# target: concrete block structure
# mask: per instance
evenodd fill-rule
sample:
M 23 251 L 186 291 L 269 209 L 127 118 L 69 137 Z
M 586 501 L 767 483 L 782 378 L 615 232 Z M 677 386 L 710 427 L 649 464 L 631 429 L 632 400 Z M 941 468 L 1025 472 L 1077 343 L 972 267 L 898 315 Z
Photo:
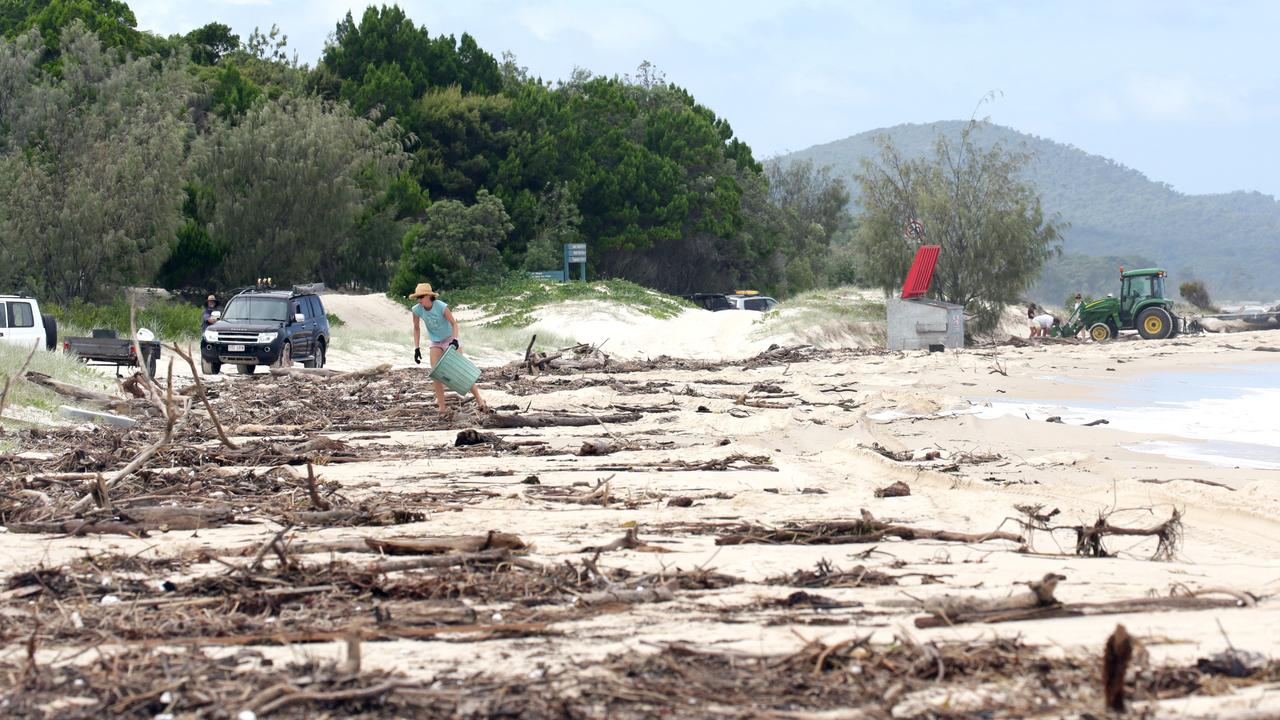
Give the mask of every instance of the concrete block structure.
M 965 322 L 963 306 L 920 298 L 903 299 L 891 296 L 887 301 L 887 345 L 890 350 L 928 349 L 932 344 L 950 348 L 964 347 L 965 339 Z

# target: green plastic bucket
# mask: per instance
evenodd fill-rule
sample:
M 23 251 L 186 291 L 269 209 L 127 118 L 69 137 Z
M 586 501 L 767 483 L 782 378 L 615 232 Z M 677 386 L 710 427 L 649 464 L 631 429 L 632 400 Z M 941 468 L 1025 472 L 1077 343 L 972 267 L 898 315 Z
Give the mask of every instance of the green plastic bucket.
M 435 365 L 430 374 L 431 379 L 442 382 L 446 386 L 460 395 L 466 395 L 480 377 L 481 373 L 480 369 L 450 346 Z

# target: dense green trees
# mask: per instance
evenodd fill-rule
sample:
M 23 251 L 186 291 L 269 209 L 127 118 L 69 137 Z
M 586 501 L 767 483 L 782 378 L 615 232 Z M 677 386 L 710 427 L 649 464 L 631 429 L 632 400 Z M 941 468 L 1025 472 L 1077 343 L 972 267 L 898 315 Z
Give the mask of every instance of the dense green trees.
M 1028 155 L 1000 147 L 982 148 L 973 143 L 972 130 L 981 126 L 973 122 L 956 142 L 939 134 L 932 159 L 906 158 L 886 139 L 879 161 L 865 161 L 859 178 L 864 212 L 856 237 L 868 279 L 888 290 L 900 285 L 923 238 L 903 230 L 911 219 L 922 223 L 928 243 L 942 246 L 941 258 L 934 275 L 932 294 L 945 301 L 963 305 L 977 317 L 971 328 L 977 332 L 994 326 L 1004 305 L 1017 303 L 1039 274 L 1044 262 L 1056 252 L 1060 236 L 1058 222 L 1044 216 L 1038 196 L 1017 176 Z
M 180 226 L 185 148 L 194 132 L 189 110 L 195 96 L 190 78 L 178 61 L 121 60 L 105 50 L 97 38 L 78 20 L 62 32 L 59 75 L 39 68 L 41 36 L 31 33 L 0 48 L 0 161 L 0 285 L 27 287 L 61 302 L 92 296 L 106 284 L 149 282 L 167 255 L 169 243 Z
M 469 36 L 432 35 L 397 7 L 373 7 L 340 20 L 317 68 L 300 65 L 277 27 L 240 37 L 219 21 L 164 40 L 139 30 L 129 6 L 117 0 L 0 0 L 0 154 L 0 282 L 69 299 L 123 284 L 160 282 L 169 287 L 213 289 L 261 278 L 397 289 L 424 279 L 449 287 L 499 280 L 508 273 L 559 267 L 564 242 L 586 242 L 593 275 L 627 278 L 668 291 L 725 290 L 746 286 L 781 294 L 826 282 L 832 237 L 849 229 L 844 186 L 813 166 L 763 168 L 728 123 L 645 63 L 634 77 L 596 77 L 583 70 L 559 84 L 534 79 L 508 55 L 500 63 Z
M 413 290 L 417 283 L 427 281 L 439 288 L 455 288 L 468 286 L 479 279 L 496 278 L 502 274 L 502 261 L 499 249 L 513 227 L 499 199 L 482 189 L 472 205 L 453 200 L 438 201 L 428 208 L 422 222 L 410 228 L 403 239 L 403 253 L 390 289 L 393 294 L 404 295 Z
M 286 283 L 319 279 L 337 285 L 347 278 L 343 260 L 360 253 L 349 248 L 359 218 L 402 168 L 405 158 L 392 125 L 375 130 L 371 123 L 316 98 L 282 98 L 253 109 L 235 126 L 211 134 L 197 151 L 194 176 L 201 187 L 201 216 L 208 219 L 208 232 L 224 255 L 220 280 L 229 285 L 247 283 L 265 275 Z

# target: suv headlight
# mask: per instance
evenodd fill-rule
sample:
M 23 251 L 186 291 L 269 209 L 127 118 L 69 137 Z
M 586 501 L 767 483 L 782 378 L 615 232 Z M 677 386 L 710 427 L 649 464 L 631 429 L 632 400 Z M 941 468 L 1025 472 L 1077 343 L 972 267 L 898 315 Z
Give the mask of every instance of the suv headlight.
M 275 341 L 280 334 L 276 331 L 258 333 L 256 341 L 259 344 L 269 344 Z
M 211 343 L 216 343 L 219 341 L 218 332 L 213 330 L 206 330 L 203 334 L 203 338 L 206 342 Z

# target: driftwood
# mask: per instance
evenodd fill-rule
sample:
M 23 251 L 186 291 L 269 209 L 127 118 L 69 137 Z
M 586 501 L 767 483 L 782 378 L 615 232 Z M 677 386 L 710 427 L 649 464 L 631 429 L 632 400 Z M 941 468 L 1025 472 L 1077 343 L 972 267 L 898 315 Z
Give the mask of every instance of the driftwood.
M 877 498 L 903 497 L 912 495 L 910 488 L 906 483 L 901 481 L 897 481 L 887 486 L 877 489 L 874 494 Z
M 334 631 L 313 631 L 254 633 L 238 635 L 198 636 L 136 640 L 122 640 L 123 643 L 142 647 L 235 646 L 308 643 L 340 641 L 348 638 L 351 630 Z M 421 638 L 453 633 L 497 636 L 504 635 L 517 636 L 547 631 L 547 623 L 524 623 L 464 625 L 446 625 L 431 627 L 380 626 L 359 628 L 358 632 L 362 639 L 373 640 L 388 638 Z
M 639 539 L 637 529 L 633 527 L 628 529 L 622 537 L 604 545 L 584 547 L 580 552 L 586 553 L 592 552 L 597 554 L 621 549 L 628 549 L 646 552 L 671 552 L 667 549 L 662 547 L 649 544 Z
M 1157 598 L 1143 598 L 1110 602 L 1058 604 L 1041 607 L 1011 608 L 1003 610 L 960 615 L 946 618 L 931 616 L 917 618 L 915 624 L 919 629 L 966 623 L 983 623 L 990 624 L 1006 622 L 1117 614 L 1163 612 L 1183 610 L 1190 611 L 1242 607 L 1242 601 L 1233 595 L 1229 598 L 1213 598 L 1194 596 L 1180 596 Z
M 576 598 L 576 604 L 580 606 L 588 606 L 619 603 L 624 604 L 667 602 L 674 599 L 673 584 L 658 584 L 649 588 L 627 589 L 617 588 L 583 594 Z
M 601 439 L 589 439 L 584 441 L 577 453 L 580 456 L 603 456 L 611 454 L 623 448 L 607 440 Z
M 516 535 L 491 531 L 485 535 L 469 536 L 452 536 L 409 538 L 366 538 L 365 542 L 373 550 L 389 555 L 413 555 L 436 554 L 456 552 L 477 552 L 494 549 L 523 550 L 527 548 L 527 544 Z
M 931 614 L 914 619 L 915 626 L 921 629 L 971 623 L 997 623 L 1070 617 L 1228 608 L 1255 605 L 1256 601 L 1252 595 L 1218 588 L 1204 589 L 1191 594 L 1162 597 L 1147 597 L 1107 602 L 1061 603 L 1054 595 L 1057 584 L 1065 577 L 1051 573 L 1039 581 L 1028 583 L 1028 591 L 1005 598 L 983 599 L 946 597 L 925 602 L 923 609 Z M 1227 595 L 1227 598 L 1204 597 L 1208 595 Z
M 1104 650 L 1103 676 L 1104 682 L 1104 698 L 1107 709 L 1123 713 L 1126 709 L 1125 696 L 1125 677 L 1134 649 L 1134 642 L 1122 624 L 1117 624 L 1116 629 L 1107 641 Z
M 172 439 L 174 428 L 178 418 L 178 412 L 173 400 L 173 389 L 172 368 L 168 374 L 167 392 L 165 404 L 166 411 L 165 415 L 166 421 L 163 435 L 159 441 L 145 448 L 137 454 L 129 464 L 104 483 L 99 486 L 100 490 L 110 489 L 114 484 L 138 471 L 162 448 L 168 445 Z M 93 501 L 93 494 L 84 496 L 70 508 L 73 513 L 83 512 Z
M 118 413 L 127 412 L 133 408 L 132 404 L 127 400 L 112 396 L 102 392 L 81 387 L 60 381 L 35 371 L 26 371 L 25 376 L 28 381 L 46 388 L 61 396 L 93 405 L 103 409 Z
M 270 375 L 274 377 L 297 377 L 320 383 L 326 383 L 345 382 L 372 378 L 389 372 L 392 367 L 389 363 L 349 372 L 345 372 L 322 368 L 270 368 Z
M 1172 560 L 1182 539 L 1181 513 L 1175 509 L 1169 519 L 1157 525 L 1146 528 L 1129 528 L 1112 525 L 1106 516 L 1101 516 L 1093 525 L 1061 526 L 1049 528 L 1051 530 L 1070 530 L 1075 532 L 1077 538 L 1075 554 L 1093 557 L 1110 557 L 1110 552 L 1103 546 L 1103 538 L 1110 536 L 1136 536 L 1157 537 L 1158 543 L 1152 559 Z
M 806 525 L 791 524 L 782 528 L 747 527 L 746 531 L 723 536 L 716 540 L 716 545 L 732 545 L 752 543 L 818 545 L 880 542 L 888 537 L 895 537 L 905 540 L 938 540 L 946 542 L 979 543 L 994 540 L 1005 540 L 1021 544 L 1025 541 L 1021 535 L 1000 531 L 984 533 L 963 533 L 944 530 L 931 530 L 879 521 L 864 509 L 861 520 L 818 523 Z
M 642 415 L 634 413 L 626 413 L 598 416 L 563 415 L 547 413 L 539 413 L 523 415 L 514 414 L 508 415 L 494 413 L 484 417 L 483 424 L 491 428 L 533 428 L 556 427 L 581 427 L 604 423 L 628 423 L 640 420 Z
M 224 506 L 189 507 L 144 506 L 117 510 L 118 519 L 78 519 L 38 522 L 12 522 L 7 525 L 9 531 L 16 533 L 42 533 L 76 535 L 97 534 L 112 534 L 141 535 L 151 531 L 172 531 L 197 530 L 223 526 L 233 518 L 231 509 Z
M 187 362 L 191 370 L 197 394 L 206 409 L 206 411 L 214 425 L 217 434 L 221 443 L 226 447 L 233 450 L 239 446 L 228 438 L 218 416 L 211 403 L 200 376 L 200 373 L 191 355 L 181 350 L 176 343 L 171 343 L 171 350 Z
M 430 626 L 472 624 L 477 620 L 477 614 L 475 610 L 461 601 L 451 600 L 438 600 L 434 601 L 388 602 L 374 606 L 374 615 L 380 625 Z

